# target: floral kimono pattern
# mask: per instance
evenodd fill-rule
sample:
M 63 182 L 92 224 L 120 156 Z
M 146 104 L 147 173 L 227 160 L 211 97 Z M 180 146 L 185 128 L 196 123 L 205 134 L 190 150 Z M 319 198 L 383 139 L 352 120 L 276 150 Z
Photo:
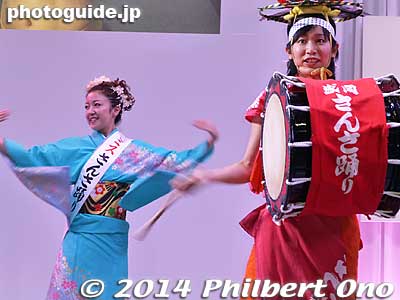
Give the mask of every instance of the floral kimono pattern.
M 88 279 L 99 279 L 103 281 L 105 286 L 104 293 L 96 299 L 109 300 L 120 288 L 117 284 L 117 280 L 127 278 L 128 274 L 127 252 L 129 224 L 124 219 L 101 215 L 78 213 L 70 225 L 58 254 L 56 264 L 52 274 L 47 300 L 69 300 L 84 299 L 80 294 L 80 286 Z M 5 146 L 17 176 L 28 188 L 43 200 L 60 210 L 68 217 L 71 208 L 70 185 L 74 184 L 78 179 L 81 169 L 92 154 L 105 140 L 104 136 L 95 130 L 91 135 L 84 137 L 75 137 L 64 139 L 54 143 L 26 149 L 14 141 L 6 139 Z M 208 157 L 213 150 L 206 141 L 192 149 L 179 152 L 153 146 L 139 140 L 132 140 L 132 142 L 113 163 L 100 180 L 106 182 L 113 182 L 130 185 L 119 203 L 125 210 L 132 211 L 143 206 L 170 191 L 168 181 L 164 179 L 146 188 L 148 183 L 160 179 L 153 174 L 168 174 L 167 179 L 171 178 L 180 172 L 187 172 Z M 152 186 L 160 187 L 156 192 Z M 140 195 L 136 192 L 140 188 Z

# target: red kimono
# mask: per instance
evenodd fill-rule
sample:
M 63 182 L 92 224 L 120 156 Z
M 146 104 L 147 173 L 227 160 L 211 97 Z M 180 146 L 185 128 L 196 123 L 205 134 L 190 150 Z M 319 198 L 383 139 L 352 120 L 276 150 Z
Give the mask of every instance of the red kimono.
M 240 224 L 254 239 L 255 243 L 250 256 L 246 272 L 246 278 L 268 280 L 283 285 L 289 283 L 314 283 L 321 278 L 328 287 L 322 291 L 326 294 L 322 299 L 341 299 L 333 295 L 339 283 L 347 279 L 357 280 L 358 251 L 361 247 L 360 233 L 358 221 L 355 215 L 346 217 L 302 216 L 289 218 L 282 222 L 282 226 L 276 226 L 264 204 L 246 216 Z M 265 101 L 266 93 L 265 89 L 247 110 L 245 117 L 249 122 L 261 123 L 261 114 Z M 261 160 L 257 159 L 254 165 L 251 187 L 252 191 L 260 192 L 259 172 Z M 303 297 L 292 297 L 289 299 L 312 299 L 312 293 L 307 292 Z M 282 299 L 280 297 L 267 299 Z

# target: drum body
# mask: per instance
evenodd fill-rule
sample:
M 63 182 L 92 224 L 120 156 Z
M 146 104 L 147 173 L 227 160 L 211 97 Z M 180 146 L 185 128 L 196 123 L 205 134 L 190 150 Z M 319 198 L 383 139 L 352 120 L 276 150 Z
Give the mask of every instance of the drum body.
M 264 187 L 268 210 L 272 214 L 274 221 L 278 222 L 282 219 L 300 214 L 305 204 L 312 176 L 312 148 L 311 139 L 312 133 L 309 106 L 305 87 L 303 83 L 294 77 L 288 77 L 276 72 L 269 83 L 264 109 L 261 146 L 263 159 Z M 391 218 L 397 214 L 400 208 L 400 159 L 400 127 L 389 128 L 388 153 L 389 162 L 396 162 L 388 164 L 385 187 L 381 201 L 375 215 Z M 400 124 L 400 96 L 393 92 L 399 90 L 400 86 L 398 81 L 393 75 L 377 79 L 377 83 L 383 94 L 389 93 L 394 95 L 384 97 L 387 124 Z
M 388 155 L 389 163 L 387 169 L 385 184 L 385 191 L 377 210 L 376 215 L 387 218 L 394 218 L 400 209 L 400 199 L 398 195 L 400 194 L 400 165 L 397 160 L 400 160 L 400 126 L 391 126 L 389 130 L 388 143 Z M 386 119 L 389 124 L 400 124 L 400 95 L 384 96 L 384 102 L 386 114 Z M 377 80 L 377 83 L 383 94 L 388 93 L 392 93 L 399 90 L 400 85 L 397 79 L 392 75 Z

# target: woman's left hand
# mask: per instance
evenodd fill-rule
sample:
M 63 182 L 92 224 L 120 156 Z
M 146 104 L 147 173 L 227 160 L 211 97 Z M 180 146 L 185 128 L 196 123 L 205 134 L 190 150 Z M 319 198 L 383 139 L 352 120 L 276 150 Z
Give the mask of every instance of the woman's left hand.
M 218 140 L 219 134 L 217 129 L 215 125 L 212 123 L 206 120 L 196 120 L 191 124 L 197 128 L 201 130 L 207 131 L 210 135 L 209 139 L 208 140 L 208 144 L 211 146 Z
M 0 122 L 4 121 L 5 120 L 9 117 L 10 114 L 8 110 L 0 110 Z

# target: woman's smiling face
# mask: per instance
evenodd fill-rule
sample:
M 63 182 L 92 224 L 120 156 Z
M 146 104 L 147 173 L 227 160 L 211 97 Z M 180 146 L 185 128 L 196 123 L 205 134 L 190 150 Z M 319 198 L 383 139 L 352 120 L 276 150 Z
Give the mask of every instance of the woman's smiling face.
M 313 26 L 311 29 L 294 41 L 288 52 L 289 59 L 293 59 L 294 64 L 297 68 L 298 72 L 297 76 L 309 78 L 312 77 L 311 72 L 316 69 L 323 67 L 327 68 L 330 64 L 332 59 L 336 56 L 338 47 L 332 47 L 330 40 L 324 33 L 322 27 L 318 26 Z
M 85 106 L 85 112 L 88 123 L 91 128 L 100 132 L 106 136 L 115 128 L 115 119 L 118 114 L 120 110 L 119 105 L 113 108 L 109 99 L 100 91 L 94 91 L 89 93 L 86 97 Z

